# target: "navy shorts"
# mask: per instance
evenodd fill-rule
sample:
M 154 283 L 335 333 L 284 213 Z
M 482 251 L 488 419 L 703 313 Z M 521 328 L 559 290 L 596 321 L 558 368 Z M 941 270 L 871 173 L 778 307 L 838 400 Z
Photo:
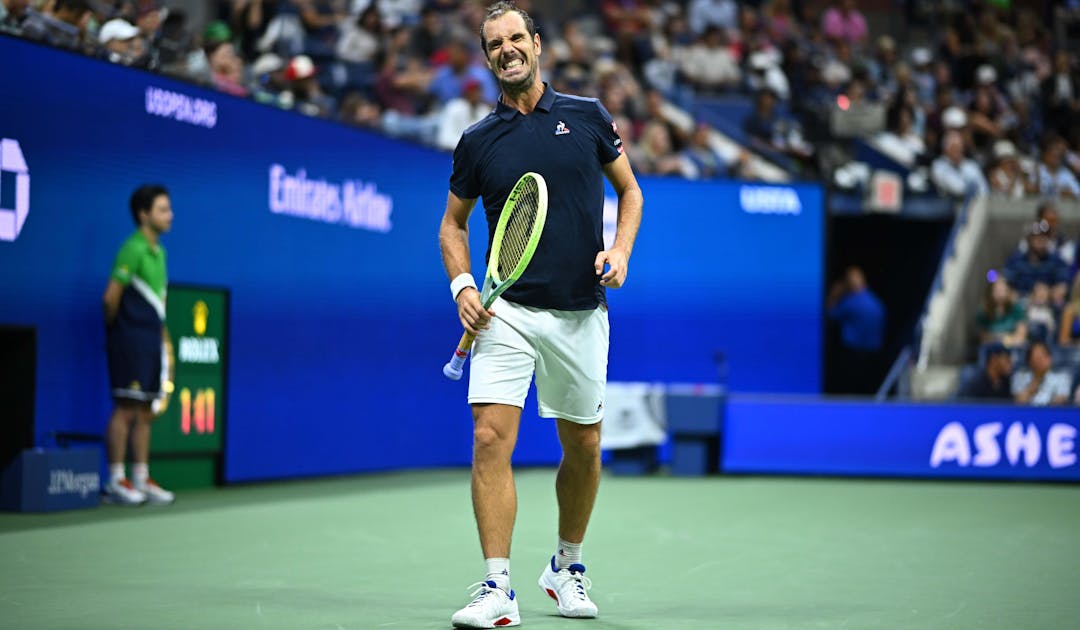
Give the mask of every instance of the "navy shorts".
M 144 402 L 150 402 L 161 394 L 162 354 L 162 339 L 159 331 L 153 334 L 138 334 L 111 332 L 107 333 L 107 354 L 112 398 Z

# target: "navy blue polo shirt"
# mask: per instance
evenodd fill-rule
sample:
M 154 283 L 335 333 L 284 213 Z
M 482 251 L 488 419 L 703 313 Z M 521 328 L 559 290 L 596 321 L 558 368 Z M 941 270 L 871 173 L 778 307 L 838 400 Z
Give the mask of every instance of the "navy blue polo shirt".
M 612 117 L 597 99 L 560 94 L 545 84 L 545 91 L 534 110 L 528 116 L 500 102 L 492 113 L 465 131 L 454 152 L 450 189 L 459 199 L 482 199 L 488 224 L 488 259 L 496 225 L 504 202 L 520 176 L 531 170 L 544 176 L 548 187 L 548 217 L 536 252 L 523 276 L 501 296 L 505 299 L 528 306 L 560 310 L 589 310 L 606 303 L 605 291 L 594 270 L 595 255 L 604 249 L 603 236 L 604 175 L 602 167 L 616 159 L 624 150 Z

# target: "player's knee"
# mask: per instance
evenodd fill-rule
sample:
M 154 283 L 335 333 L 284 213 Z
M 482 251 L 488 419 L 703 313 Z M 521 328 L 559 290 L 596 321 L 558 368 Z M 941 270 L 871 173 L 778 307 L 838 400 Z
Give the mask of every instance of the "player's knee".
M 506 448 L 510 440 L 509 436 L 491 424 L 481 422 L 477 422 L 474 428 L 474 445 L 477 450 L 496 451 Z
M 583 426 L 578 430 L 572 431 L 563 441 L 563 447 L 565 453 L 585 456 L 596 456 L 600 451 L 600 431 L 590 426 Z

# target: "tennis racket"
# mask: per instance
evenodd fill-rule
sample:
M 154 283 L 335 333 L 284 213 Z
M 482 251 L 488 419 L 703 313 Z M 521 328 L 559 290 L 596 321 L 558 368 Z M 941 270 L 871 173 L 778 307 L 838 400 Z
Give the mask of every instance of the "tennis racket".
M 535 253 L 546 220 L 547 208 L 547 189 L 545 179 L 538 173 L 528 172 L 517 181 L 503 207 L 495 231 L 481 295 L 481 302 L 485 310 L 522 275 Z M 451 359 L 443 368 L 444 375 L 453 380 L 459 380 L 462 375 L 462 369 L 476 336 L 465 330 Z

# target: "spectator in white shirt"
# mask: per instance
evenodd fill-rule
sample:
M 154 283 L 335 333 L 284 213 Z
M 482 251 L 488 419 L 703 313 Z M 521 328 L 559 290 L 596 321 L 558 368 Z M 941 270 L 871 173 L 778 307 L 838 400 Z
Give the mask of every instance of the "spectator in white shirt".
M 1035 183 L 1041 195 L 1049 197 L 1060 197 L 1072 199 L 1080 198 L 1080 184 L 1072 173 L 1063 163 L 1063 159 L 1067 146 L 1064 140 L 1056 134 L 1052 134 L 1043 141 L 1042 158 L 1038 165 Z
M 1034 341 L 1029 346 L 1027 353 L 1027 368 L 1017 371 L 1012 378 L 1012 392 L 1017 403 L 1037 406 L 1058 405 L 1067 403 L 1069 399 L 1070 378 L 1068 374 L 1052 370 L 1052 361 L 1049 347 L 1043 341 Z
M 887 111 L 887 130 L 878 134 L 875 139 L 882 151 L 908 168 L 914 167 L 917 161 L 925 152 L 926 148 L 922 136 L 916 132 L 913 126 L 914 120 L 913 109 L 903 104 L 896 104 Z
M 1030 193 L 1036 192 L 1034 185 L 1029 179 L 1021 165 L 1018 153 L 1013 143 L 1008 140 L 999 140 L 994 143 L 992 152 L 993 163 L 989 170 L 988 179 L 992 192 L 1003 194 L 1014 199 L 1019 199 Z
M 741 81 L 741 71 L 733 53 L 727 45 L 727 38 L 723 31 L 716 27 L 709 27 L 693 45 L 681 51 L 679 63 L 680 68 L 688 80 L 695 88 L 709 92 L 713 92 L 736 87 Z
M 381 18 L 375 6 L 370 6 L 357 17 L 348 19 L 340 25 L 341 34 L 336 44 L 336 51 L 337 57 L 345 61 L 355 63 L 374 63 L 381 49 L 383 38 Z
M 492 111 L 493 105 L 483 100 L 483 93 L 479 81 L 469 78 L 463 85 L 461 96 L 451 100 L 445 105 L 440 115 L 436 140 L 437 145 L 441 148 L 453 151 L 465 129 L 479 121 Z
M 932 163 L 931 175 L 934 183 L 941 192 L 954 197 L 963 197 L 970 193 L 981 195 L 988 193 L 988 184 L 981 170 L 975 161 L 964 157 L 964 143 L 963 138 L 959 132 L 954 130 L 946 133 L 943 140 L 943 154 Z

